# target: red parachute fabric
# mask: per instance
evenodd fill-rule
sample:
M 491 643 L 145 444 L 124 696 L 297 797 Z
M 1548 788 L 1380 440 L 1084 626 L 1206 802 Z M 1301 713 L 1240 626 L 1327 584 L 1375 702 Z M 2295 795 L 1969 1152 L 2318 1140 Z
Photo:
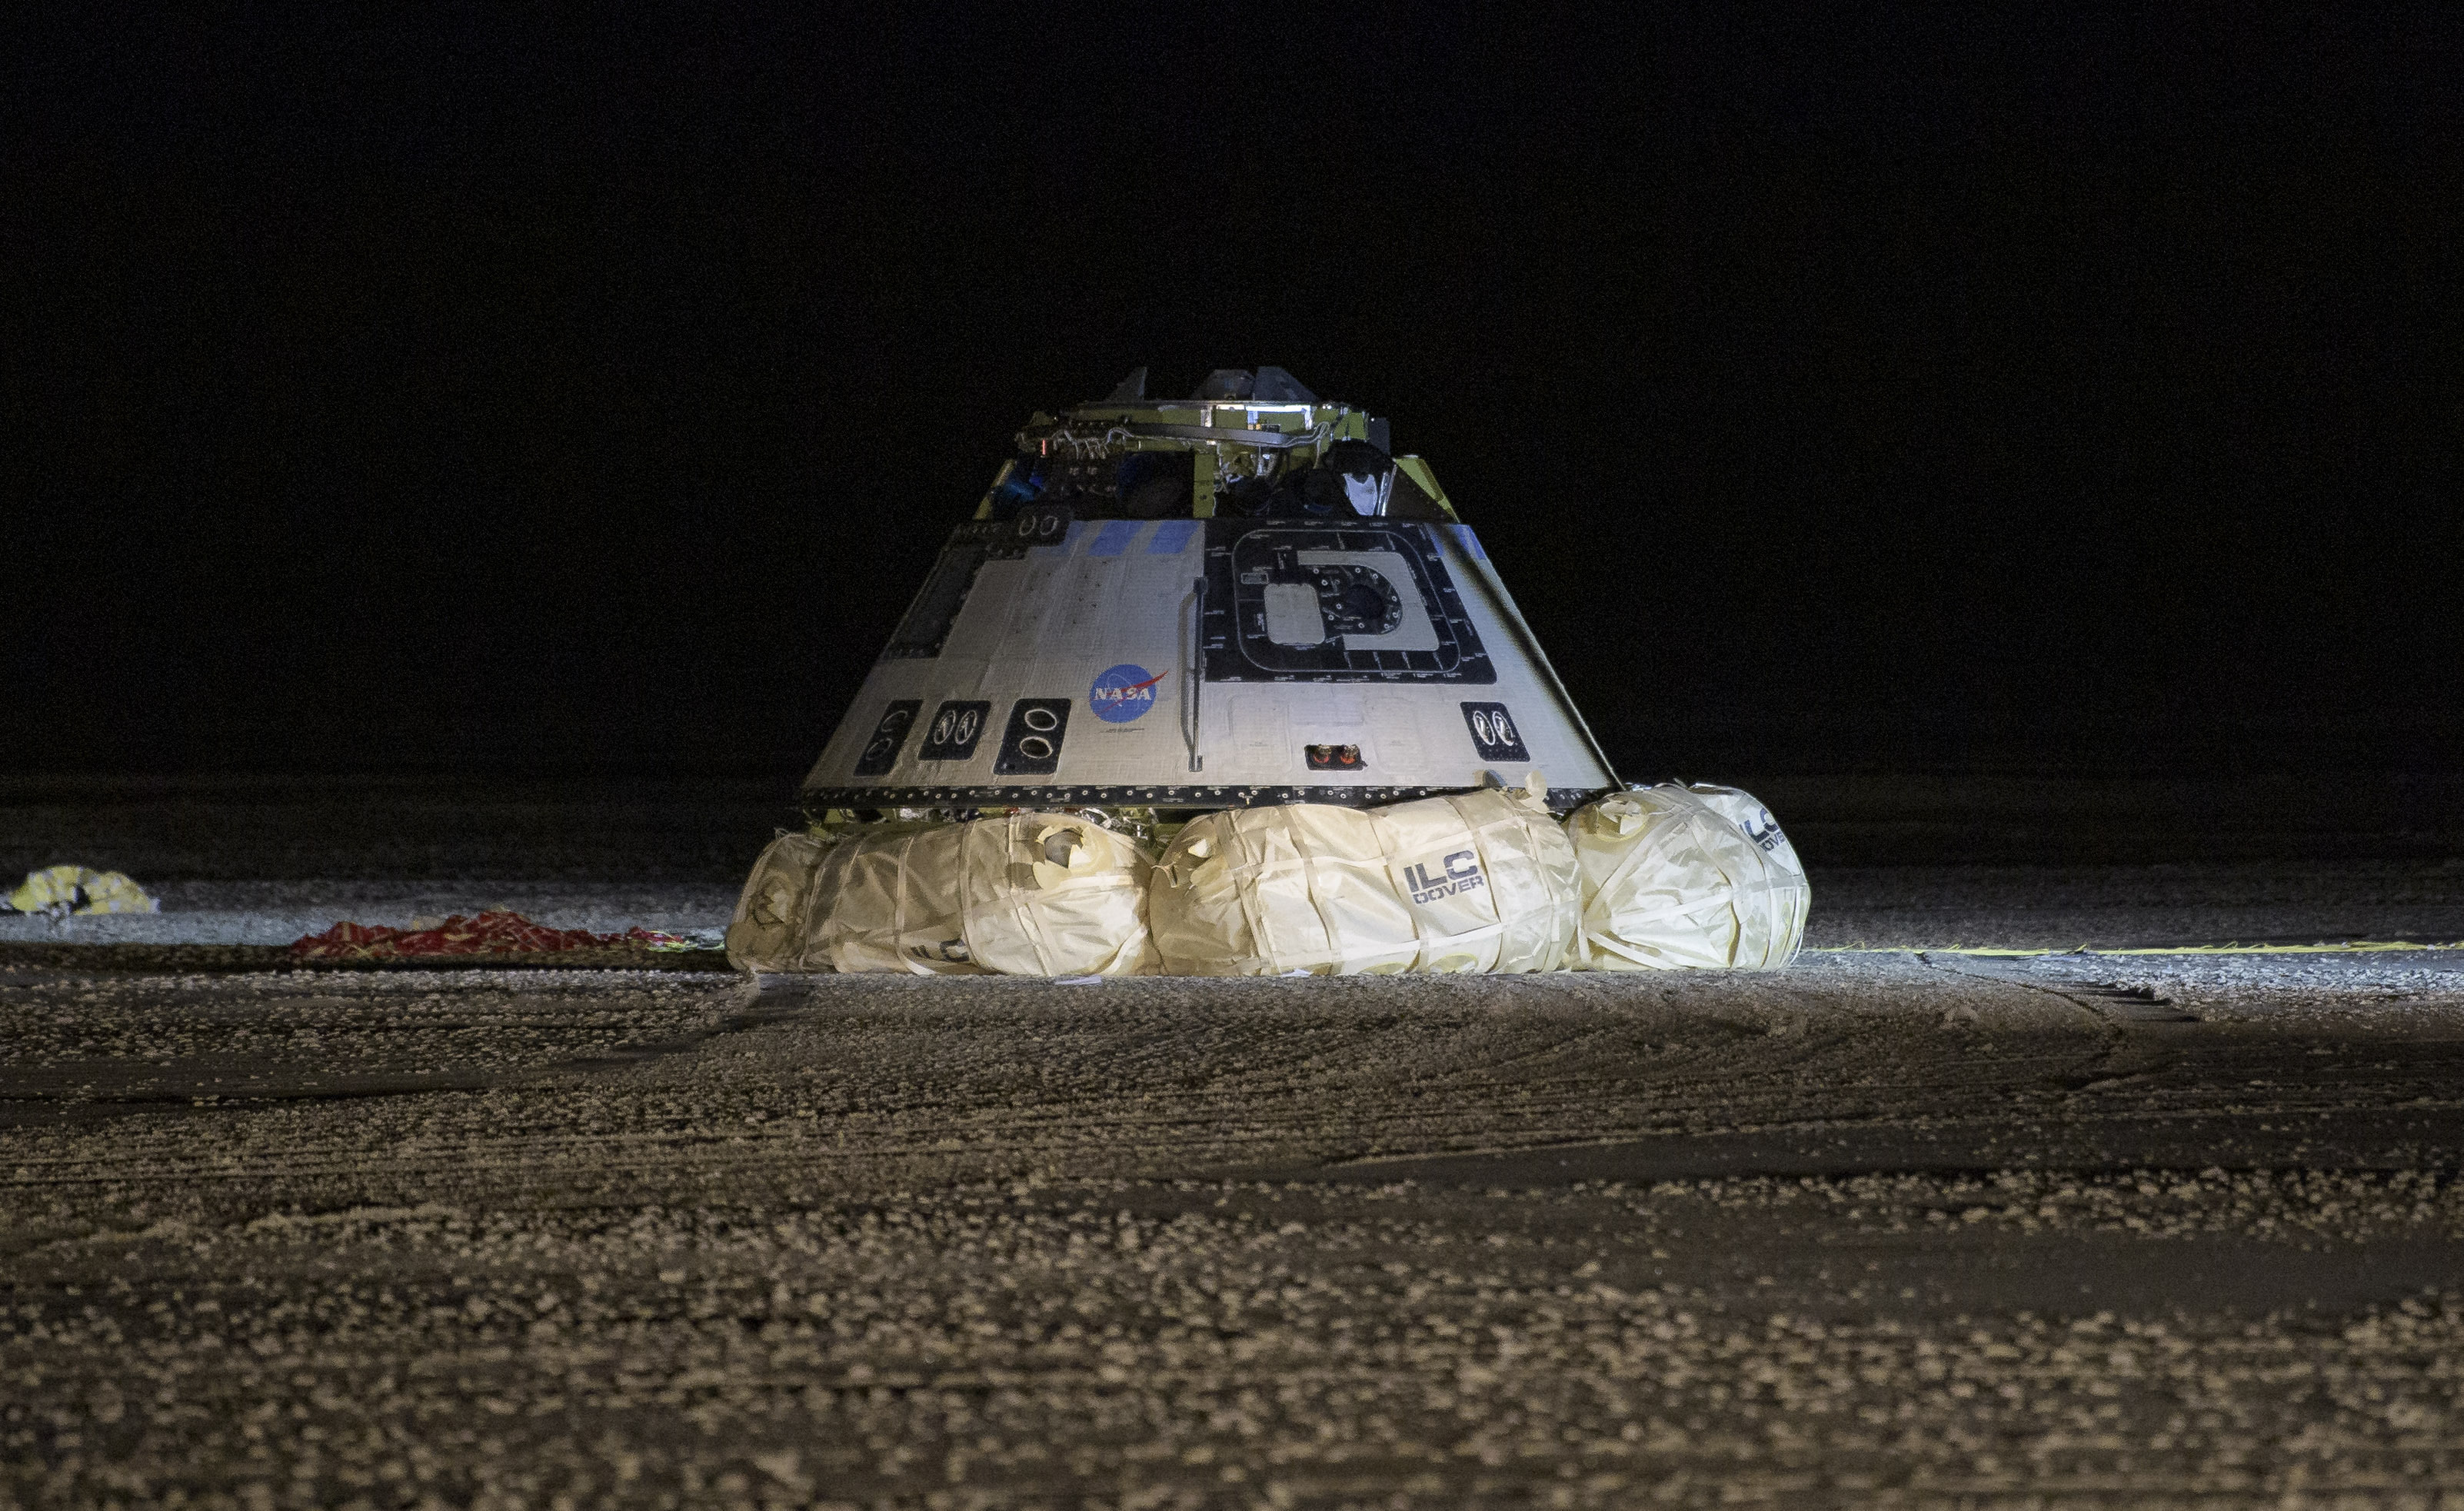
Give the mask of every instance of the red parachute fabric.
M 290 948 L 294 956 L 304 959 L 369 959 L 457 955 L 558 953 L 577 950 L 630 947 L 645 949 L 682 942 L 674 936 L 634 927 L 621 933 L 602 934 L 581 930 L 561 931 L 537 924 L 511 910 L 486 910 L 471 918 L 453 914 L 434 928 L 414 931 L 340 921 L 323 933 L 301 938 Z

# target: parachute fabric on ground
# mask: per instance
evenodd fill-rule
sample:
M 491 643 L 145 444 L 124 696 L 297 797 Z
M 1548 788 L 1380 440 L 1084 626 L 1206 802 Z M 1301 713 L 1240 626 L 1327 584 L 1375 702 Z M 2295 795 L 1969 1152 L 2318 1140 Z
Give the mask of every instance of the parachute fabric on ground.
M 741 892 L 725 938 L 729 961 L 739 970 L 752 973 L 803 971 L 809 901 L 817 869 L 827 846 L 821 841 L 805 833 L 781 833 L 760 853 Z
M 1167 974 L 1237 974 L 1526 972 L 1557 968 L 1572 939 L 1577 903 L 1574 856 L 1536 792 L 1482 790 L 1363 811 L 1318 803 L 1223 811 L 1193 821 L 1166 853 L 1150 897 L 1150 915 Z
M 1742 792 L 1665 784 L 1620 793 L 1587 805 L 1568 819 L 1565 828 L 1580 865 L 1581 920 L 1572 962 L 1575 968 L 1605 971 L 1700 968 L 1774 968 L 1789 963 L 1801 941 L 1810 890 L 1792 848 L 1768 850 L 1724 809 L 1770 817 Z
M 99 872 L 73 865 L 58 865 L 31 871 L 20 885 L 0 900 L 0 910 L 64 916 L 70 914 L 152 913 L 159 911 L 159 903 L 122 872 Z

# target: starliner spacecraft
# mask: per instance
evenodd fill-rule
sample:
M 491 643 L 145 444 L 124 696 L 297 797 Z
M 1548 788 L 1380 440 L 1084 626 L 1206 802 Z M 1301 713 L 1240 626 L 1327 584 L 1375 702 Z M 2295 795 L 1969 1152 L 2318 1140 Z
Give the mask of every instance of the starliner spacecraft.
M 1564 813 L 1618 782 L 1481 546 L 1421 457 L 1392 452 L 1387 420 L 1315 396 L 1281 368 L 1217 370 L 1188 401 L 1148 399 L 1142 367 L 1103 400 L 1031 417 L 970 521 L 958 524 L 805 782 L 801 802 L 814 821 L 947 816 L 1014 807 L 1143 810 L 1165 822 L 1218 809 L 1301 801 L 1368 806 L 1546 776 L 1550 807 Z

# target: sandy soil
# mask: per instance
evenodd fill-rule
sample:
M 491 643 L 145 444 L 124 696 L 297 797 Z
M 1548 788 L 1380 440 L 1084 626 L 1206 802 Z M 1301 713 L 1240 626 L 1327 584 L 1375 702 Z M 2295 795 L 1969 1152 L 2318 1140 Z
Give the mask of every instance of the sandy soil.
M 47 967 L 24 952 L 0 967 L 0 1504 L 1350 1505 L 1388 1504 L 2437 1505 L 2464 1493 L 2464 953 L 2004 958 L 1837 951 L 1774 975 L 1232 982 L 825 979 L 764 990 L 685 971 L 194 972 Z M 1816 888 L 1837 944 L 1893 915 L 2013 941 L 2098 915 L 2115 936 L 2147 937 L 2231 916 L 2260 931 L 2442 932 L 2464 878 L 2435 847 L 2300 862 L 2290 840 L 2211 860 L 1951 863 L 1843 844 Z M 598 841 L 456 849 L 446 821 L 407 886 L 556 885 L 587 907 L 724 880 L 696 870 L 691 823 L 641 837 L 641 879 Z M 314 907 L 318 875 L 386 887 L 381 856 L 268 845 L 265 865 L 229 868 Z
M 2464 1275 L 2463 957 L 2427 955 L 2018 965 L 1835 954 L 1780 976 L 1239 983 L 839 979 L 755 994 L 720 978 L 616 974 L 11 977 L 0 992 L 7 1309 L 0 1316 L 0 1488 L 25 1502 L 575 1503 L 1276 1503 L 1854 1500 L 1912 1504 L 2038 1496 L 2334 1503 L 2342 1494 L 2464 1492 Z

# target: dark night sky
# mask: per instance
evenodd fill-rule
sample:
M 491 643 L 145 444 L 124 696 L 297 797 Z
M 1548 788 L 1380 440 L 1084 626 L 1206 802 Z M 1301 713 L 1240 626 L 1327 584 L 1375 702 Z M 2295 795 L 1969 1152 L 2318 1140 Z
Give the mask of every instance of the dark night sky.
M 2455 574 L 2464 373 L 2457 169 L 2464 28 L 2432 4 L 2267 26 L 2222 6 L 2123 25 L 2048 6 L 1942 28 L 1724 7 L 1612 34 L 1598 13 L 1420 5 L 1344 11 L 1196 6 L 1106 11 L 1036 8 L 998 28 L 918 7 L 908 20 L 674 21 L 665 10 L 517 31 L 481 7 L 270 30 L 247 22 L 13 36 L 0 291 L 7 608 L 0 687 L 17 769 L 728 768 L 798 773 L 815 753 L 951 523 L 965 515 L 1029 409 L 1098 395 L 1139 361 L 1184 387 L 1212 366 L 1269 362 L 1392 418 L 1397 447 L 1430 455 L 1628 777 L 1986 761 L 2457 764 L 2464 741 Z

